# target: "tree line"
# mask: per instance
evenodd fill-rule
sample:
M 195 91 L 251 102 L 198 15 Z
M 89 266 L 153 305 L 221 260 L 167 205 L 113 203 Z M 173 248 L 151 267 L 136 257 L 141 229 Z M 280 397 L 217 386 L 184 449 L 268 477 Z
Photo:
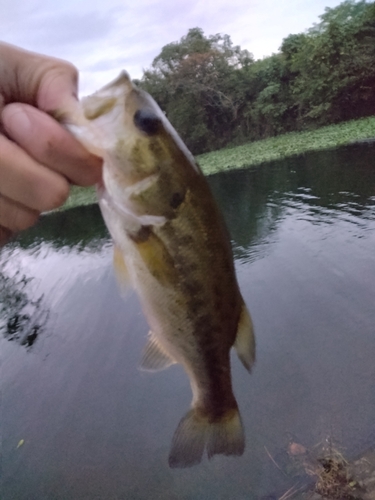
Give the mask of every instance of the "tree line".
M 250 52 L 233 44 L 229 35 L 218 34 L 206 36 L 201 28 L 192 28 L 180 41 L 167 44 L 153 61 L 150 69 L 146 70 L 141 80 L 136 82 L 153 96 L 194 154 L 198 154 L 231 145 L 235 145 L 291 131 L 311 129 L 325 125 L 375 114 L 375 2 L 347 0 L 334 8 L 326 8 L 318 23 L 304 33 L 290 35 L 283 40 L 279 52 L 261 60 L 255 60 Z

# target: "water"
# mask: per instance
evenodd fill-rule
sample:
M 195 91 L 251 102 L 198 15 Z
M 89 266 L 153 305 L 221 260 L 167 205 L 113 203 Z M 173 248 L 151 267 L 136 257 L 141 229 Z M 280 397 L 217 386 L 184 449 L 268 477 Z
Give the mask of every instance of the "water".
M 255 323 L 257 342 L 257 361 L 253 374 L 249 376 L 233 354 L 233 383 L 246 430 L 247 448 L 242 458 L 216 457 L 192 469 L 171 470 L 166 466 L 170 443 L 177 424 L 189 406 L 191 393 L 187 377 L 178 365 L 154 375 L 137 370 L 148 329 L 136 297 L 130 292 L 124 301 L 119 295 L 111 267 L 112 246 L 96 205 L 42 218 L 40 224 L 3 249 L 0 255 L 0 314 L 2 455 L 1 499 L 6 500 L 159 499 L 174 500 L 278 498 L 297 482 L 286 452 L 290 440 L 310 448 L 329 437 L 350 457 L 375 444 L 375 305 L 375 179 L 374 146 L 362 145 L 335 151 L 316 153 L 250 170 L 212 176 L 209 181 L 222 209 L 231 232 L 239 282 Z M 277 469 L 269 454 L 284 471 Z

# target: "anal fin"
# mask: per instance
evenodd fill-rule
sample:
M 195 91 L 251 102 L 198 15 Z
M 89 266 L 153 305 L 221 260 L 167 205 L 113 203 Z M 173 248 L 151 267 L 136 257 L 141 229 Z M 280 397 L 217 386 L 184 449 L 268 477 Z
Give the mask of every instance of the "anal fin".
M 143 355 L 140 366 L 140 369 L 147 371 L 157 371 L 162 370 L 177 362 L 169 356 L 160 344 L 157 339 L 154 333 L 151 330 L 149 333 L 149 339 L 145 347 Z
M 130 280 L 127 268 L 121 249 L 115 243 L 113 253 L 113 264 L 115 272 L 116 279 L 120 288 L 122 297 L 125 297 L 129 289 Z
M 253 326 L 250 314 L 247 309 L 245 303 L 243 303 L 238 324 L 237 334 L 235 339 L 234 346 L 237 352 L 238 357 L 246 369 L 250 372 L 253 364 L 255 360 L 255 339 L 254 335 Z

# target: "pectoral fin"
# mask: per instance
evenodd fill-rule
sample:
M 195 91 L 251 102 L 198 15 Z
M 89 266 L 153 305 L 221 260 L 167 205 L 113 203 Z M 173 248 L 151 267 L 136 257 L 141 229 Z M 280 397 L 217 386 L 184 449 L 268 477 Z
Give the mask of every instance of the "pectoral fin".
M 255 340 L 252 321 L 249 313 L 245 304 L 243 304 L 239 320 L 236 338 L 234 344 L 238 356 L 245 368 L 250 372 L 253 364 L 255 360 Z
M 140 367 L 142 370 L 149 371 L 157 371 L 162 370 L 176 363 L 166 352 L 164 348 L 160 344 L 157 339 L 154 333 L 151 330 L 149 333 L 149 339 L 146 345 L 141 362 Z
M 164 286 L 171 286 L 178 282 L 178 276 L 174 264 L 174 262 L 162 240 L 153 232 L 151 226 L 142 226 L 137 234 L 130 233 L 129 236 L 137 246 L 138 253 L 146 265 L 150 273 Z

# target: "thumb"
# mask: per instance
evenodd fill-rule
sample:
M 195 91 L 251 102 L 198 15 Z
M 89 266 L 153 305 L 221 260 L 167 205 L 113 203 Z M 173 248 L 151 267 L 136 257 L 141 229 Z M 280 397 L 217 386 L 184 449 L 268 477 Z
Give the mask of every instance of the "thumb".
M 44 74 L 40 82 L 37 97 L 37 107 L 43 111 L 53 114 L 57 112 L 64 113 L 68 113 L 76 108 L 78 101 L 78 73 L 75 67 L 69 63 L 60 61 L 55 67 L 51 67 Z

